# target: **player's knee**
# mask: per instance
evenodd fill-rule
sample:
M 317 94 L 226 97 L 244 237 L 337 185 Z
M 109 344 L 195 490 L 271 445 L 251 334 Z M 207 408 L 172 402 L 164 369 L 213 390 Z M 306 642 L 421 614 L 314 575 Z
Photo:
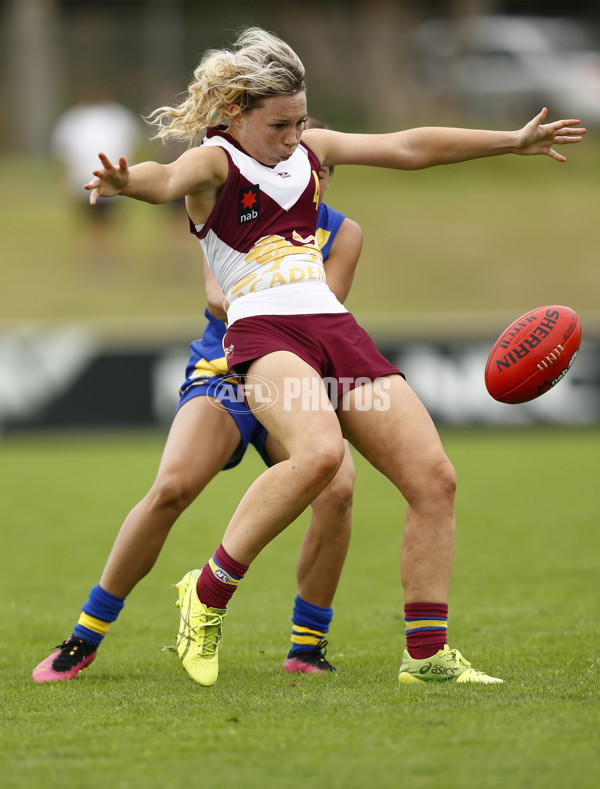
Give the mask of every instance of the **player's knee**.
M 306 457 L 305 467 L 308 475 L 311 479 L 311 483 L 321 483 L 325 480 L 328 484 L 334 478 L 342 463 L 344 456 L 345 447 L 342 438 L 326 438 L 319 441 L 316 446 L 307 447 L 305 451 Z
M 151 506 L 157 510 L 166 510 L 175 511 L 180 514 L 190 505 L 197 495 L 196 489 L 186 480 L 176 475 L 169 475 L 156 481 L 149 494 L 150 502 Z
M 354 489 L 355 473 L 352 463 L 342 463 L 336 474 L 323 493 L 322 496 L 327 498 L 328 506 L 333 508 L 342 514 L 348 511 L 352 506 Z
M 456 489 L 456 473 L 453 466 L 445 454 L 442 452 L 431 457 L 418 468 L 409 481 L 408 485 L 401 491 L 410 505 L 424 511 L 439 510 L 451 510 L 454 506 L 454 501 Z
M 433 482 L 437 496 L 446 500 L 453 505 L 456 491 L 457 481 L 455 468 L 446 455 L 442 455 L 434 464 L 433 469 Z
M 331 440 L 324 443 L 319 452 L 319 456 L 318 463 L 323 474 L 333 478 L 340 468 L 343 461 L 345 448 L 344 448 L 343 440 Z

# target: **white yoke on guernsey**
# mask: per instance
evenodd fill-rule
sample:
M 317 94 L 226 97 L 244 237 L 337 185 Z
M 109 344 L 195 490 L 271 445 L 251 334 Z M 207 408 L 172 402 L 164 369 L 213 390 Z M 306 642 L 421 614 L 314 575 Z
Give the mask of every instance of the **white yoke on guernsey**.
M 193 232 L 199 239 L 211 270 L 229 301 L 228 320 L 229 327 L 237 320 L 251 316 L 338 313 L 347 312 L 326 284 L 322 256 L 315 237 L 320 187 L 318 177 L 320 164 L 314 153 L 302 142 L 288 160 L 271 167 L 262 164 L 247 154 L 223 128 L 210 129 L 202 145 L 220 146 L 227 155 L 229 166 L 228 177 L 206 222 L 195 227 Z

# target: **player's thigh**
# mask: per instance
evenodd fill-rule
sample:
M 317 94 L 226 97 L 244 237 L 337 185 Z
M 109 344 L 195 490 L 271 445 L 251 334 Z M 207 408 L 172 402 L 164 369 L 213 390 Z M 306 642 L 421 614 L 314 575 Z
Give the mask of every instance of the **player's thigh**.
M 346 393 L 338 410 L 338 416 L 345 436 L 370 463 L 388 477 L 409 498 L 422 492 L 425 485 L 430 483 L 438 476 L 451 477 L 453 472 L 445 453 L 437 430 L 428 412 L 415 393 L 400 375 L 391 375 Z
M 175 475 L 192 488 L 201 489 L 222 469 L 237 449 L 241 439 L 240 432 L 234 419 L 221 402 L 209 396 L 201 395 L 188 400 L 176 413 L 166 443 L 159 467 L 157 480 L 170 476 Z
M 320 453 L 332 450 L 338 452 L 341 460 L 344 449 L 340 425 L 320 376 L 310 365 L 289 351 L 276 351 L 254 361 L 249 369 L 249 374 L 268 381 L 272 390 L 268 408 L 260 397 L 260 393 L 250 388 L 246 392 L 247 401 L 258 419 L 265 427 L 270 435 L 289 456 L 298 451 Z

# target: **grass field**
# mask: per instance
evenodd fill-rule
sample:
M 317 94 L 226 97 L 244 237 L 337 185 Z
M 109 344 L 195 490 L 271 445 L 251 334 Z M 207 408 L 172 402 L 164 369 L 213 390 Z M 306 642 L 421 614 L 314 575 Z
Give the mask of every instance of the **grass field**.
M 503 687 L 399 687 L 396 678 L 403 642 L 402 596 L 397 577 L 403 507 L 391 485 L 358 459 L 353 543 L 336 600 L 329 655 L 341 670 L 336 676 L 292 678 L 279 670 L 287 645 L 294 584 L 294 562 L 305 520 L 295 524 L 259 557 L 232 603 L 224 634 L 219 682 L 208 690 L 192 685 L 174 655 L 160 649 L 173 641 L 178 621 L 171 584 L 212 553 L 234 504 L 261 467 L 253 453 L 237 470 L 221 475 L 179 521 L 156 567 L 132 595 L 92 667 L 70 684 L 36 686 L 30 671 L 52 646 L 68 635 L 91 585 L 95 584 L 122 516 L 149 487 L 164 439 L 160 434 L 7 438 L 0 446 L 2 545 L 0 771 L 3 787 L 165 788 L 195 785 L 321 789 L 421 787 L 500 788 L 595 787 L 600 780 L 598 747 L 600 668 L 598 656 L 600 554 L 598 468 L 600 429 L 579 430 L 447 431 L 442 435 L 459 477 L 457 554 L 451 602 L 450 640 L 480 667 L 506 678 Z

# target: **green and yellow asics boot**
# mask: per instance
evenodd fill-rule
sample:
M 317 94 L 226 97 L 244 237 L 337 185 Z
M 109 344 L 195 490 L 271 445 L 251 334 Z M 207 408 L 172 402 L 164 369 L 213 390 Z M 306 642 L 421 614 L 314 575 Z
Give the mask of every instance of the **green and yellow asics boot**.
M 503 680 L 489 675 L 472 667 L 471 663 L 466 660 L 458 650 L 449 648 L 447 644 L 440 650 L 436 654 L 428 658 L 419 660 L 411 658 L 408 651 L 404 651 L 401 665 L 399 671 L 398 681 L 402 683 L 445 682 L 494 684 L 503 682 Z
M 176 604 L 180 609 L 180 627 L 177 636 L 176 650 L 186 671 L 193 681 L 203 686 L 212 686 L 218 678 L 218 651 L 224 617 L 227 613 L 226 609 L 208 608 L 197 597 L 196 584 L 201 572 L 199 569 L 188 572 L 175 586 L 179 594 Z

